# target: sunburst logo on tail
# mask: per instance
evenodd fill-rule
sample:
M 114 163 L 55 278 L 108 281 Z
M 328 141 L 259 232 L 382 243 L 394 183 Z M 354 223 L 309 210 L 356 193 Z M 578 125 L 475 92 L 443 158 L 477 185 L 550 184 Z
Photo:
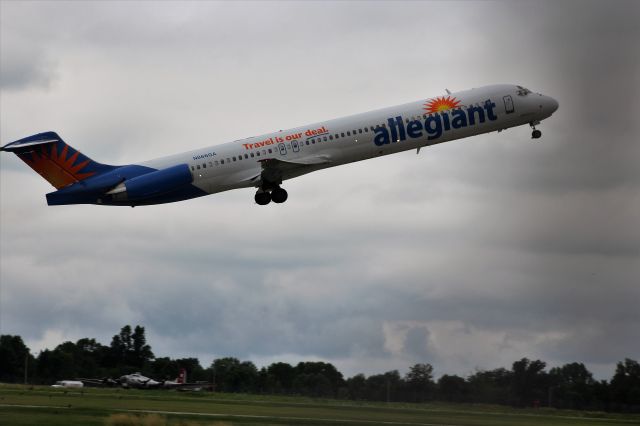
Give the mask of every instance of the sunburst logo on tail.
M 19 155 L 26 163 L 58 189 L 68 185 L 87 178 L 95 174 L 94 172 L 86 172 L 82 173 L 83 169 L 91 162 L 87 159 L 76 164 L 80 153 L 70 148 L 67 144 L 59 143 L 57 144 L 52 144 L 48 151 L 46 146 L 37 146 L 31 151 Z M 62 149 L 58 154 L 59 145 L 62 145 Z
M 455 108 L 460 105 L 460 101 L 459 101 L 454 97 L 449 96 L 445 97 L 441 96 L 433 99 L 428 100 L 425 104 L 424 108 L 427 113 L 434 113 L 449 110 Z

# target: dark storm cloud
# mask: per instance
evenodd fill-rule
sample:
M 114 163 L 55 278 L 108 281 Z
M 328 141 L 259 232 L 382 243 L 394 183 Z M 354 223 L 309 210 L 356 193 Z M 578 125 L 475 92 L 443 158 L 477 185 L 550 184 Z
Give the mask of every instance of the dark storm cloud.
M 564 137 L 573 143 L 564 142 L 557 149 L 555 162 L 550 157 L 544 164 L 555 164 L 562 158 L 572 158 L 576 160 L 566 165 L 565 180 L 576 186 L 595 188 L 616 186 L 637 187 L 640 183 L 640 172 L 636 166 L 640 153 L 640 148 L 636 142 L 640 126 L 632 113 L 638 106 L 640 75 L 640 57 L 632 53 L 638 34 L 636 25 L 640 12 L 640 5 L 636 2 L 616 2 L 610 4 L 590 2 L 587 11 L 576 13 L 568 4 L 559 10 L 545 9 L 541 18 L 540 37 L 549 53 L 552 67 L 558 72 L 557 89 L 567 101 L 566 117 L 574 123 L 574 128 L 581 129 L 579 138 L 565 132 Z M 556 172 L 551 183 L 563 181 Z
M 286 9 L 272 4 L 178 3 L 113 5 L 108 3 L 2 3 L 2 62 L 1 132 L 3 143 L 40 130 L 59 130 L 66 141 L 94 158 L 117 165 L 443 93 L 444 86 L 454 90 L 496 82 L 518 83 L 558 98 L 561 108 L 540 126 L 544 138 L 533 143 L 525 127 L 430 148 L 320 172 L 286 183 L 291 196 L 284 209 L 251 207 L 252 190 L 235 191 L 175 205 L 130 209 L 108 209 L 84 206 L 46 208 L 42 195 L 52 189 L 16 159 L 1 155 L 0 276 L 2 288 L 0 332 L 22 334 L 35 350 L 89 335 L 107 343 L 124 323 L 145 325 L 156 355 L 199 356 L 204 365 L 223 355 L 262 360 L 326 358 L 349 374 L 401 370 L 416 362 L 433 362 L 437 375 L 505 366 L 524 356 L 541 358 L 554 365 L 572 361 L 585 361 L 602 379 L 611 375 L 614 362 L 638 353 L 640 251 L 638 141 L 638 59 L 632 42 L 639 39 L 637 3 L 473 3 L 287 3 Z
M 430 333 L 427 327 L 422 327 L 411 327 L 407 332 L 403 348 L 405 352 L 417 359 L 427 359 L 434 363 L 438 360 L 436 358 L 432 352 L 431 354 L 430 347 L 432 344 L 429 340 Z

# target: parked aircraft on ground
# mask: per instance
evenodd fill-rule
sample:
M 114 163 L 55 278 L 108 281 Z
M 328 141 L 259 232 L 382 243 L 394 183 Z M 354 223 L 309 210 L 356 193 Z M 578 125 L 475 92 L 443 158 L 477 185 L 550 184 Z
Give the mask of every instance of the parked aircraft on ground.
M 138 372 L 131 374 L 124 375 L 116 379 L 111 378 L 95 379 L 77 379 L 82 383 L 91 386 L 98 386 L 115 387 L 119 386 L 125 388 L 148 389 L 183 389 L 198 390 L 212 385 L 208 383 L 186 383 L 186 369 L 180 369 L 179 376 L 174 380 L 157 381 L 151 378 L 145 376 Z
M 62 381 L 58 381 L 53 385 L 51 385 L 51 387 L 58 388 L 82 388 L 84 385 L 82 381 L 70 380 L 60 380 Z
M 281 186 L 283 181 L 322 169 L 414 149 L 480 134 L 528 124 L 533 128 L 532 138 L 537 139 L 542 133 L 534 127 L 557 111 L 558 102 L 551 97 L 532 92 L 522 86 L 502 84 L 471 89 L 419 101 L 253 137 L 135 164 L 115 166 L 95 162 L 67 144 L 54 132 L 40 133 L 5 145 L 0 150 L 13 152 L 54 186 L 57 190 L 46 195 L 48 205 L 88 204 L 138 206 L 174 202 L 239 188 L 257 187 L 254 199 L 257 204 L 284 203 L 289 196 Z

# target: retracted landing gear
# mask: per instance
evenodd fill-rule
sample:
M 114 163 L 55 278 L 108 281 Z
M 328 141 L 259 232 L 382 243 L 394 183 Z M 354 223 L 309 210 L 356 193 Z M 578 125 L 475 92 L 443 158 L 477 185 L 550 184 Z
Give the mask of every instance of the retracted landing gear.
M 263 189 L 259 189 L 256 193 L 254 197 L 255 201 L 258 205 L 267 205 L 272 201 L 275 203 L 283 203 L 288 199 L 288 195 L 287 191 L 282 188 L 278 186 L 269 192 Z
M 536 129 L 535 126 L 538 124 L 540 124 L 539 120 L 538 122 L 531 122 L 530 125 L 532 128 L 532 139 L 538 139 L 540 138 L 542 134 L 541 131 Z

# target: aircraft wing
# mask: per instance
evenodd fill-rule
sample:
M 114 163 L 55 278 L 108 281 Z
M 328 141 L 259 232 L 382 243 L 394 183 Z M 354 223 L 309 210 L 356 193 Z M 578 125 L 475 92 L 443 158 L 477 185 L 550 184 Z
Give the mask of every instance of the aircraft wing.
M 279 184 L 284 180 L 296 177 L 329 166 L 332 162 L 329 156 L 324 155 L 301 158 L 294 161 L 275 159 L 274 158 L 261 160 L 262 172 L 258 175 L 253 176 L 250 180 L 255 182 L 264 181 Z
M 111 387 L 120 385 L 120 383 L 114 379 L 108 378 L 97 379 L 89 378 L 78 378 L 74 380 L 81 381 L 85 385 L 89 386 L 104 387 Z
M 275 159 L 266 159 L 261 161 L 263 168 L 279 168 L 283 170 L 293 170 L 310 166 L 327 165 L 331 163 L 330 157 L 326 155 L 321 155 L 317 156 L 308 157 L 297 159 L 294 161 Z

